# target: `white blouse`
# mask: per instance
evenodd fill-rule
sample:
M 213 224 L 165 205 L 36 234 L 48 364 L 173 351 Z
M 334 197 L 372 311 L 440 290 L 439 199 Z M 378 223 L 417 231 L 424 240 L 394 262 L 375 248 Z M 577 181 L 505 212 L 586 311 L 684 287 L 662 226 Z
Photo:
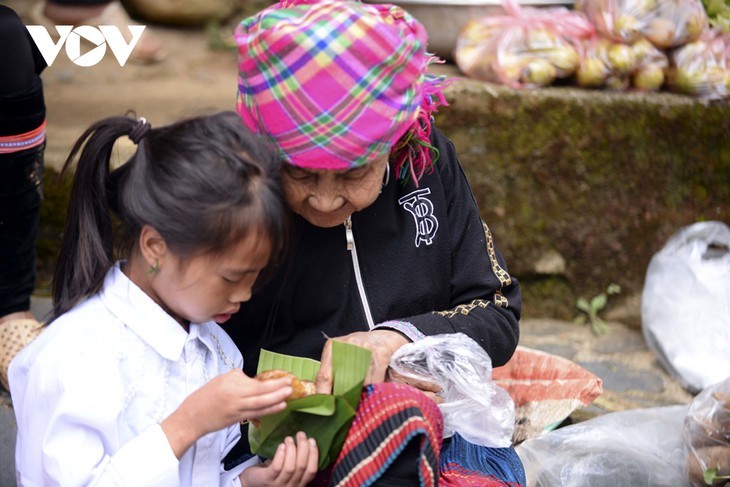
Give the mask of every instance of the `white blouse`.
M 189 395 L 214 377 L 242 364 L 242 356 L 228 335 L 214 322 L 190 325 L 188 333 L 156 303 L 122 273 L 118 262 L 108 273 L 100 291 L 55 321 L 12 361 L 9 372 L 13 404 L 18 426 L 16 453 L 16 473 L 19 486 L 45 486 L 122 485 L 134 487 L 147 486 L 219 486 L 240 485 L 238 478 L 244 464 L 226 473 L 220 461 L 240 438 L 240 427 L 236 425 L 201 437 L 178 462 L 159 424 Z

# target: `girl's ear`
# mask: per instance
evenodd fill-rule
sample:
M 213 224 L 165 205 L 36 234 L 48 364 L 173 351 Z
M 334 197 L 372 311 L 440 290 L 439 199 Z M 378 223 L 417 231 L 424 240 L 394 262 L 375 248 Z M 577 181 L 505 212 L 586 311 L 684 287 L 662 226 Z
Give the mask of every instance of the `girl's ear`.
M 141 230 L 139 238 L 139 245 L 140 251 L 150 268 L 156 269 L 161 266 L 170 253 L 166 242 L 156 229 L 148 225 L 144 225 Z

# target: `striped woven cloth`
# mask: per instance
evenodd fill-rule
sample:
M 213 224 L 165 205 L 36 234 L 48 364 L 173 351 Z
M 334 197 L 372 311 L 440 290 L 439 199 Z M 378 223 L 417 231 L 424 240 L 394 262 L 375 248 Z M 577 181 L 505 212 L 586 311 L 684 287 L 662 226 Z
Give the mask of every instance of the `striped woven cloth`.
M 17 152 L 42 145 L 45 141 L 46 137 L 46 121 L 44 120 L 40 126 L 30 131 L 21 134 L 5 136 L 0 136 L 0 154 L 7 154 Z
M 336 486 L 341 487 L 354 487 L 378 485 L 383 481 L 382 476 L 408 446 L 414 442 L 418 445 L 417 454 L 412 467 L 411 481 L 399 484 L 405 487 L 417 486 L 422 487 L 444 486 L 517 487 L 525 484 L 523 467 L 513 448 L 494 449 L 471 444 L 457 435 L 444 442 L 442 451 L 443 418 L 437 405 L 418 390 L 401 384 L 387 383 L 367 386 L 364 390 L 360 405 L 339 456 L 332 467 L 320 473 L 310 487 Z M 397 481 L 390 480 L 387 485 L 397 485 Z
M 290 0 L 272 6 L 241 22 L 235 32 L 239 53 L 239 86 L 237 108 L 245 124 L 253 131 L 270 137 L 288 162 L 300 167 L 337 170 L 358 167 L 386 154 L 417 120 L 422 102 L 426 68 L 431 58 L 426 52 L 426 32 L 422 25 L 401 8 L 393 5 L 373 5 L 347 0 L 298 1 Z

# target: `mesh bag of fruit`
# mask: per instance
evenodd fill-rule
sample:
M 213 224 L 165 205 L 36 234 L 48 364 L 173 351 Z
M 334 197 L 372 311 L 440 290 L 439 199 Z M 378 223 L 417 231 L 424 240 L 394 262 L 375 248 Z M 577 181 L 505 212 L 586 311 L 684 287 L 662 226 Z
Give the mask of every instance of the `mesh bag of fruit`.
M 708 17 L 700 0 L 576 0 L 575 9 L 584 13 L 595 26 L 599 33 L 616 41 L 631 44 L 645 37 L 656 46 L 664 49 L 676 47 L 695 40 L 708 28 Z
M 627 90 L 631 88 L 644 91 L 658 91 L 663 86 L 665 79 L 665 71 L 668 66 L 668 59 L 666 55 L 646 39 L 641 39 L 630 45 L 612 40 L 606 37 L 596 35 L 583 41 L 580 47 L 580 63 L 576 70 L 575 80 L 578 85 L 585 88 L 602 88 L 616 90 Z
M 513 0 L 506 0 L 503 5 L 507 14 L 488 16 L 468 21 L 458 36 L 454 55 L 456 63 L 460 70 L 470 77 L 502 84 L 515 88 L 524 87 L 532 88 L 550 85 L 557 78 L 566 78 L 573 74 L 579 63 L 578 45 L 581 39 L 593 35 L 595 27 L 581 14 L 562 7 L 546 8 L 521 7 Z
M 668 80 L 670 90 L 680 93 L 694 95 L 707 100 L 720 99 L 730 96 L 730 34 L 724 34 L 718 31 L 708 31 L 698 40 L 688 44 L 672 52 Z

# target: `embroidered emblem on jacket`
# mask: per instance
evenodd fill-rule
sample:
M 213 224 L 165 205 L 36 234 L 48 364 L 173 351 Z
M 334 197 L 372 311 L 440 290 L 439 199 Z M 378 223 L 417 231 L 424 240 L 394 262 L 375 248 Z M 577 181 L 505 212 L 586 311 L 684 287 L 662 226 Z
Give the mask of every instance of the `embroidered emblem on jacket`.
M 414 217 L 416 230 L 415 245 L 418 248 L 423 241 L 427 245 L 431 245 L 438 229 L 438 220 L 433 214 L 433 203 L 425 196 L 431 193 L 429 188 L 424 188 L 412 192 L 402 197 L 398 200 L 399 204 Z

